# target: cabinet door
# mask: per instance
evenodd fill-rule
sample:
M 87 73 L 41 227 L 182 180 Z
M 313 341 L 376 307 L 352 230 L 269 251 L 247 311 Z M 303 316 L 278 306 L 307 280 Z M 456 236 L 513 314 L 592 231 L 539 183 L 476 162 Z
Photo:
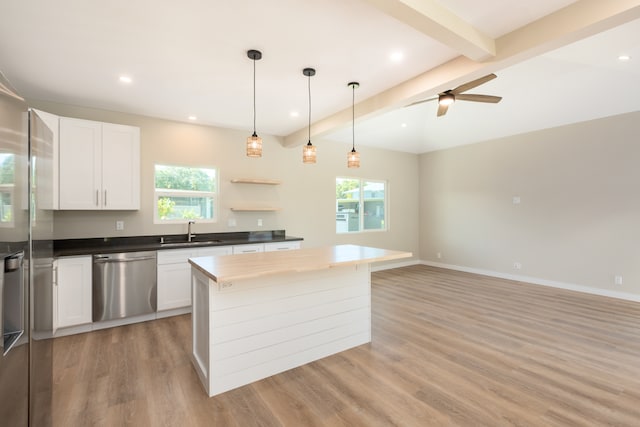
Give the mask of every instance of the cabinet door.
M 300 249 L 301 245 L 299 241 L 295 241 L 291 242 L 282 242 L 264 243 L 264 252 L 277 251 L 282 251 Z
M 139 127 L 102 123 L 102 207 L 109 210 L 140 209 L 140 132 Z
M 57 260 L 58 302 L 58 327 L 64 327 L 78 325 L 92 322 L 91 311 L 92 301 L 91 284 L 92 276 L 91 274 L 92 262 L 91 256 L 81 256 L 79 257 L 62 257 Z
M 157 258 L 157 307 L 158 311 L 185 307 L 191 305 L 190 271 L 190 265 L 187 260 L 196 253 L 187 247 L 186 249 L 164 250 L 158 251 Z
M 191 304 L 191 290 L 190 286 L 191 274 L 190 264 L 186 263 L 158 265 L 157 270 L 158 277 L 157 290 L 157 306 L 159 311 L 190 306 Z
M 59 132 L 59 163 L 60 167 L 59 172 L 59 205 L 60 209 L 79 210 L 93 210 L 101 208 L 101 128 L 101 123 L 91 121 L 61 117 L 59 123 L 60 127 Z

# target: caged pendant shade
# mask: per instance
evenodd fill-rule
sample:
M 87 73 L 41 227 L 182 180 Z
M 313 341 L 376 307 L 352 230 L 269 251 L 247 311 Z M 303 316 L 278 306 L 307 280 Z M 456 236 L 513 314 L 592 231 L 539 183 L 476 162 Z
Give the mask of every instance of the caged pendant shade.
M 360 154 L 355 149 L 355 89 L 359 87 L 359 82 L 351 82 L 347 85 L 352 88 L 352 149 L 347 155 L 347 164 L 348 168 L 360 168 Z
M 310 136 L 311 114 L 311 97 L 310 78 L 316 74 L 315 69 L 311 68 L 305 68 L 302 74 L 308 77 L 308 89 L 309 109 L 308 132 L 308 142 L 303 148 L 303 164 L 316 164 L 316 147 L 311 143 Z
M 259 137 L 256 132 L 256 81 L 255 62 L 261 59 L 262 55 L 260 51 L 256 50 L 248 50 L 247 55 L 253 62 L 253 134 L 247 138 L 246 149 L 246 155 L 249 157 L 262 157 L 262 138 Z

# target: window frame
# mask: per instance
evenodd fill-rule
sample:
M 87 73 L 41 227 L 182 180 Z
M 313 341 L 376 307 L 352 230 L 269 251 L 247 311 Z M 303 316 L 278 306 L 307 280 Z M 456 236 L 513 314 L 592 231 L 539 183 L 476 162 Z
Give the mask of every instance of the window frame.
M 217 223 L 219 216 L 220 181 L 220 173 L 219 168 L 212 166 L 181 165 L 164 163 L 154 163 L 153 168 L 153 188 L 154 224 L 185 224 L 191 221 L 196 221 L 199 223 Z M 199 169 L 204 169 L 213 170 L 215 174 L 215 187 L 216 191 L 211 192 L 207 191 L 169 189 L 158 189 L 155 187 L 156 177 L 156 166 L 180 168 Z M 213 200 L 213 217 L 209 219 L 190 219 L 186 218 L 163 220 L 159 218 L 158 211 L 158 201 L 160 197 L 211 197 Z
M 358 233 L 381 232 L 386 232 L 390 230 L 389 221 L 389 185 L 388 180 L 378 179 L 372 179 L 350 176 L 336 176 L 334 183 L 334 189 L 338 179 L 351 180 L 355 180 L 359 181 L 359 187 L 358 210 L 359 222 L 357 231 L 349 231 L 339 232 L 335 226 L 335 219 L 334 222 L 334 232 L 338 235 L 344 235 Z M 364 226 L 364 201 L 365 203 L 364 191 L 365 183 L 380 183 L 384 184 L 384 227 L 376 229 L 365 229 Z M 336 204 L 335 213 L 338 213 L 337 208 L 339 198 L 334 199 Z

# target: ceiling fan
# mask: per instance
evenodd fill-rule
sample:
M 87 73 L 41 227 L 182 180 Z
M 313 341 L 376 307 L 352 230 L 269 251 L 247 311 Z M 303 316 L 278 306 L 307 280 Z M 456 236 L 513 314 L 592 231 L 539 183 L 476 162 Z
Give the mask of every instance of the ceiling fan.
M 461 85 L 455 88 L 439 93 L 437 97 L 432 98 L 415 102 L 407 106 L 410 106 L 427 102 L 432 101 L 437 99 L 439 104 L 437 112 L 438 117 L 442 116 L 447 113 L 449 106 L 453 104 L 456 100 L 489 103 L 498 103 L 503 97 L 477 94 L 463 94 L 467 91 L 496 78 L 497 76 L 493 73 Z

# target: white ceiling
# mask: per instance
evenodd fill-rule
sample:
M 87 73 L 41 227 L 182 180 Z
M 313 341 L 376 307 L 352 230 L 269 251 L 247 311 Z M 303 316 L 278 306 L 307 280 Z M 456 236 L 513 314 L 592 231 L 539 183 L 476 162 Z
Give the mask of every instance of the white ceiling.
M 496 72 L 499 77 L 468 92 L 504 96 L 499 104 L 484 104 L 460 101 L 451 106 L 446 116 L 436 117 L 437 101 L 394 110 L 356 123 L 356 143 L 401 151 L 419 153 L 453 147 L 568 124 L 640 110 L 640 19 Z M 327 139 L 338 141 L 352 141 L 352 128 L 348 126 L 326 135 Z M 625 63 L 617 59 L 623 52 L 633 58 Z
M 263 51 L 263 59 L 257 62 L 257 133 L 287 137 L 294 145 L 306 142 L 307 110 L 307 78 L 301 74 L 304 67 L 316 67 L 317 75 L 311 78 L 313 123 L 323 128 L 312 135 L 342 142 L 351 142 L 350 119 L 330 120 L 351 107 L 351 91 L 346 84 L 355 79 L 362 85 L 356 90 L 357 109 L 368 110 L 356 123 L 356 143 L 417 153 L 640 109 L 640 19 L 622 19 L 620 26 L 537 57 L 528 51 L 507 61 L 487 63 L 465 75 L 453 75 L 444 81 L 454 86 L 494 70 L 499 78 L 469 92 L 504 96 L 500 105 L 457 102 L 445 117 L 435 118 L 436 102 L 405 108 L 401 106 L 444 89 L 442 81 L 407 92 L 405 85 L 423 80 L 433 69 L 458 62 L 461 52 L 453 45 L 439 40 L 387 13 L 383 7 L 413 0 L 237 0 L 232 2 L 220 0 L 112 0 L 105 2 L 32 0 L 3 2 L 0 18 L 0 69 L 24 97 L 184 121 L 192 114 L 198 117 L 197 123 L 249 130 L 252 125 L 252 65 L 245 52 L 253 48 Z M 472 31 L 500 41 L 513 31 L 568 6 L 589 2 L 561 0 L 514 1 L 510 0 L 420 0 L 424 4 L 443 6 L 471 26 Z M 117 80 L 122 73 L 133 77 L 133 83 L 126 86 Z M 393 93 L 393 102 L 378 102 L 381 93 Z M 626 64 L 616 59 L 622 52 L 633 56 Z M 404 59 L 394 63 L 388 56 L 400 51 Z M 634 2 L 630 0 L 608 0 L 609 4 Z M 628 8 L 637 16 L 640 3 Z M 616 26 L 604 20 L 603 30 Z

